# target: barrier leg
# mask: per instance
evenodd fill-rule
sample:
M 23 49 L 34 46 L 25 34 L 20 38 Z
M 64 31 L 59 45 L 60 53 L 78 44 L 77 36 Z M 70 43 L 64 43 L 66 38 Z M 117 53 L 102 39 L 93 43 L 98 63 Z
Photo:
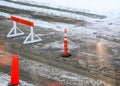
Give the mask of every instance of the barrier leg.
M 19 36 L 24 34 L 25 33 L 16 26 L 16 22 L 14 20 L 13 25 L 13 27 L 8 34 L 7 37 L 14 37 Z
M 30 32 L 30 33 L 23 43 L 24 44 L 28 44 L 36 42 L 38 42 L 42 41 L 41 37 L 40 39 L 38 35 L 33 32 L 33 27 L 31 27 Z

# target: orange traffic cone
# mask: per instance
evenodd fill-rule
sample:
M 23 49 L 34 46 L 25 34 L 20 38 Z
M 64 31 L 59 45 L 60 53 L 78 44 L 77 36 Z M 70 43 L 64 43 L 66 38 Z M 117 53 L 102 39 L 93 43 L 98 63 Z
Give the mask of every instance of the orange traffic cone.
M 9 85 L 10 86 L 18 86 L 20 84 L 19 79 L 20 78 L 19 75 L 19 60 L 18 56 L 14 55 L 12 58 L 12 64 L 11 75 L 11 79 Z
M 63 57 L 68 57 L 72 55 L 69 53 L 68 52 L 68 46 L 67 33 L 67 29 L 64 29 L 64 50 Z
M 66 40 L 64 40 L 64 56 L 68 56 L 68 41 Z

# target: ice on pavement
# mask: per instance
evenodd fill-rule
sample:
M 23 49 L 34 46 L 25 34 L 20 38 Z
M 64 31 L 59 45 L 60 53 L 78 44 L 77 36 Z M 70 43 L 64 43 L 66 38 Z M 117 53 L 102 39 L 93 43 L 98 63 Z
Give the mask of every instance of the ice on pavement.
M 0 86 L 7 86 L 10 80 L 10 76 L 4 73 L 0 72 Z M 24 86 L 34 86 L 36 85 L 28 84 L 27 82 L 20 80 L 21 85 Z
M 58 31 L 63 31 L 64 28 L 68 28 L 69 30 L 70 35 L 72 35 L 81 37 L 85 36 L 84 37 L 94 38 L 97 36 L 93 33 L 97 33 L 97 35 L 105 35 L 108 36 L 108 35 L 112 37 L 113 36 L 118 38 L 120 35 L 119 36 L 120 31 L 119 27 L 120 23 L 120 17 L 119 15 L 120 11 L 120 7 L 118 3 L 120 2 L 119 0 L 101 0 L 97 1 L 99 0 L 60 0 L 62 1 L 54 0 L 55 1 L 51 0 L 13 0 L 11 1 L 16 1 L 21 2 L 35 4 L 40 5 L 44 5 L 49 7 L 50 6 L 63 9 L 67 9 L 67 10 L 71 9 L 71 10 L 73 9 L 81 11 L 81 9 L 86 9 L 82 11 L 86 12 L 85 11 L 85 10 L 89 10 L 88 11 L 96 14 L 97 13 L 104 15 L 104 14 L 107 15 L 107 18 L 102 20 L 98 20 L 101 22 L 96 22 L 96 19 L 94 19 L 86 17 L 81 17 L 80 15 L 74 14 L 74 15 L 70 13 L 66 12 L 64 12 L 53 10 L 51 8 L 51 10 L 35 7 L 23 5 L 12 3 L 4 1 L 0 1 L 0 5 L 21 9 L 32 10 L 32 11 L 43 12 L 54 15 L 57 15 L 63 17 L 74 18 L 84 20 L 88 20 L 86 21 L 91 22 L 94 24 L 92 25 L 88 25 L 85 27 L 76 26 L 75 24 L 69 24 L 57 22 L 51 22 L 39 20 L 33 19 L 30 20 L 33 20 L 35 23 L 35 25 L 40 26 L 46 28 L 51 28 Z M 2 15 L 7 16 L 8 14 L 5 15 L 5 13 L 0 13 L 0 15 Z M 108 25 L 111 23 L 113 25 Z M 29 18 L 28 16 L 28 19 L 31 19 Z M 78 36 L 81 35 L 83 36 Z M 68 3 L 69 1 L 69 5 Z
M 56 15 L 62 17 L 66 17 L 74 19 L 87 20 L 90 22 L 94 23 L 95 24 L 89 25 L 88 25 L 85 27 L 80 27 L 73 24 L 69 24 L 57 22 L 49 22 L 40 20 L 32 19 L 28 17 L 25 19 L 29 19 L 35 22 L 35 25 L 40 26 L 46 28 L 51 28 L 58 31 L 63 31 L 64 28 L 68 28 L 69 30 L 68 34 L 70 35 L 68 36 L 76 36 L 76 39 L 78 36 L 78 40 L 80 38 L 93 38 L 93 39 L 100 35 L 104 36 L 108 36 L 112 38 L 115 38 L 120 40 L 120 19 L 120 4 L 119 6 L 120 0 L 13 0 L 11 1 L 15 1 L 27 3 L 38 5 L 41 5 L 50 7 L 63 9 L 70 10 L 92 13 L 96 14 L 103 15 L 107 16 L 107 18 L 102 20 L 99 21 L 101 22 L 94 22 L 97 20 L 91 18 L 78 15 L 73 13 L 63 12 L 51 9 L 51 10 L 35 7 L 23 5 L 12 3 L 4 1 L 0 1 L 0 5 L 2 6 L 6 6 L 20 9 L 29 10 L 38 12 L 42 12 L 46 13 L 50 15 Z M 9 80 L 9 75 L 2 73 L 0 73 L 0 86 L 4 86 L 8 84 Z M 48 45 L 46 45 L 46 47 L 53 46 L 51 45 L 55 44 L 55 47 L 62 47 L 61 42 L 57 41 L 59 42 L 54 42 Z M 2 12 L 0 12 L 0 15 L 2 15 L 8 18 L 10 17 L 10 14 Z M 65 75 L 62 75 L 62 77 L 66 78 L 66 77 L 70 79 L 80 79 L 76 77 L 77 76 L 73 77 L 69 76 L 69 77 Z M 21 86 L 34 86 L 23 81 L 20 81 L 26 84 Z M 21 15 L 16 15 L 19 16 Z M 23 15 L 22 17 L 24 18 Z
M 44 28 L 51 28 L 58 31 L 63 31 L 64 28 L 68 28 L 69 30 L 69 35 L 73 35 L 77 37 L 95 38 L 96 38 L 96 35 L 103 35 L 112 37 L 116 37 L 116 38 L 120 37 L 119 32 L 120 34 L 119 24 L 120 26 L 120 15 L 119 17 L 120 11 L 120 6 L 118 4 L 120 1 L 118 0 L 99 0 L 100 1 L 96 0 L 62 0 L 60 1 L 56 0 L 52 1 L 54 0 L 13 0 L 11 1 L 16 1 L 20 2 L 29 3 L 33 4 L 50 6 L 63 9 L 71 10 L 73 9 L 81 11 L 81 10 L 82 9 L 86 9 L 82 11 L 85 12 L 85 10 L 89 10 L 88 11 L 96 14 L 97 13 L 103 15 L 107 15 L 107 18 L 102 20 L 98 20 L 100 22 L 96 22 L 97 20 L 87 17 L 81 17 L 80 15 L 74 14 L 74 15 L 70 13 L 66 12 L 57 11 L 55 10 L 51 10 L 35 7 L 23 5 L 16 4 L 4 1 L 0 1 L 0 5 L 21 9 L 31 10 L 33 11 L 42 12 L 54 15 L 57 15 L 63 17 L 74 18 L 88 21 L 93 23 L 92 25 L 88 25 L 85 27 L 76 26 L 75 24 L 71 24 L 56 22 L 52 22 L 44 21 L 40 20 L 32 19 L 28 17 L 28 19 L 30 19 L 35 22 L 35 25 L 40 26 Z M 0 11 L 0 15 L 8 16 L 10 14 L 2 13 Z M 20 15 L 18 16 L 22 16 L 24 15 Z M 108 24 L 112 23 L 111 24 L 111 25 Z M 69 5 L 68 3 L 69 1 Z M 95 33 L 97 34 L 94 34 Z
M 31 3 L 37 5 L 35 4 L 39 5 L 43 5 L 52 7 L 57 8 L 61 8 L 74 10 L 83 11 L 91 12 L 92 13 L 105 14 L 112 15 L 109 13 L 120 12 L 120 5 L 119 7 L 120 0 L 12 0 L 15 1 L 27 3 Z

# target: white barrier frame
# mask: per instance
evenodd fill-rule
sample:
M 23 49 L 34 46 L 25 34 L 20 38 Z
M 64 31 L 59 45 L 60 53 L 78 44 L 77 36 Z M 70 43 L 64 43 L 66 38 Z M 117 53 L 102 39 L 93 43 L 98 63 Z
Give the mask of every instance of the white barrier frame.
M 13 37 L 20 36 L 24 34 L 24 32 L 18 28 L 15 21 L 13 21 L 13 27 L 7 35 L 7 37 Z M 19 31 L 19 32 L 18 33 L 18 31 Z
M 30 28 L 30 33 L 24 41 L 23 44 L 28 44 L 36 42 L 38 42 L 42 41 L 41 37 L 40 39 L 38 35 L 33 32 L 33 27 Z M 38 39 L 33 39 L 36 37 Z M 29 41 L 29 39 L 30 39 L 30 40 Z

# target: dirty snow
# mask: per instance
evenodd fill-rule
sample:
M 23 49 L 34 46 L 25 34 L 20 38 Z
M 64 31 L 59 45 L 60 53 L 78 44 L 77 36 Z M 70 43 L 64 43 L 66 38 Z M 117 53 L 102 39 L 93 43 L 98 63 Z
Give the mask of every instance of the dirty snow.
M 90 84 L 93 86 L 99 86 L 103 85 L 106 86 L 109 84 L 106 84 L 103 82 L 99 80 L 95 80 L 91 78 L 90 78 L 77 74 L 67 71 L 59 69 L 60 68 L 53 67 L 43 63 L 33 61 L 23 58 L 22 57 L 21 64 L 22 62 L 21 66 L 24 70 L 28 70 L 30 73 L 37 72 L 37 76 L 41 76 L 45 77 L 49 79 L 52 79 L 62 82 L 75 86 L 82 86 Z
M 57 8 L 72 9 L 70 10 L 84 11 L 94 13 L 102 14 L 106 14 L 111 15 L 110 13 L 116 12 L 120 12 L 119 8 L 120 10 L 119 2 L 120 4 L 120 1 L 118 0 L 59 0 L 61 1 L 57 0 L 12 0 L 15 1 L 27 3 L 29 3 L 37 5 L 43 5 L 52 7 Z
M 0 86 L 7 86 L 10 81 L 10 76 L 7 74 L 0 72 Z M 21 86 L 36 86 L 31 84 L 30 84 L 24 81 L 20 80 Z
M 58 31 L 63 31 L 64 28 L 68 28 L 69 30 L 69 36 L 75 36 L 79 38 L 83 38 L 81 37 L 87 38 L 91 38 L 95 39 L 96 37 L 97 36 L 102 35 L 111 37 L 120 40 L 120 27 L 120 15 L 119 17 L 120 11 L 120 7 L 119 5 L 120 1 L 118 0 L 79 0 L 40 0 L 13 0 L 11 1 L 15 1 L 27 3 L 38 5 L 48 6 L 56 8 L 73 10 L 98 14 L 102 15 L 106 15 L 108 17 L 105 19 L 99 21 L 101 22 L 95 22 L 100 19 L 94 19 L 87 17 L 78 15 L 73 13 L 63 12 L 55 10 L 51 10 L 40 8 L 28 6 L 16 4 L 8 2 L 2 0 L 0 3 L 1 6 L 6 6 L 21 9 L 29 10 L 39 12 L 43 12 L 50 15 L 55 15 L 57 16 L 70 18 L 75 19 L 87 20 L 90 22 L 94 23 L 94 25 L 89 25 L 85 27 L 81 27 L 70 24 L 54 22 L 41 21 L 41 20 L 30 19 L 29 17 L 22 17 L 30 20 L 35 22 L 35 25 L 40 26 L 46 28 L 51 28 Z M 61 80 L 66 81 L 64 80 L 69 79 L 68 82 L 69 82 L 73 80 L 79 83 L 83 82 L 83 80 L 89 81 L 89 78 L 82 78 L 82 76 L 77 76 L 79 75 L 75 74 L 69 76 L 70 73 L 68 72 L 62 71 L 62 73 L 59 69 L 55 70 L 57 69 L 52 70 L 51 67 L 47 66 L 41 66 L 41 70 L 39 70 L 37 71 L 44 74 L 42 76 L 48 77 L 50 78 L 54 78 L 50 76 L 56 76 L 55 79 L 60 81 L 59 78 L 64 78 Z M 0 73 L 0 85 L 3 86 L 7 85 L 7 84 L 9 81 L 9 75 L 2 73 Z M 32 69 L 32 71 L 36 71 L 39 65 L 40 64 L 29 61 L 28 63 L 29 63 L 33 65 L 33 66 L 30 65 L 28 65 L 28 69 Z M 46 47 L 52 46 L 54 44 L 55 46 L 53 47 L 59 48 L 63 45 L 60 44 L 62 43 L 58 41 L 59 42 L 54 42 L 50 44 L 45 46 Z M 0 12 L 0 15 L 2 15 L 8 18 L 10 17 L 10 14 L 4 13 L 5 12 Z M 22 86 L 25 86 L 25 84 L 28 86 L 34 86 L 23 81 L 20 81 L 24 83 L 23 84 Z M 49 75 L 47 76 L 47 74 L 52 74 L 53 71 L 55 75 Z M 93 82 L 97 84 L 96 82 L 92 80 L 91 83 L 93 83 Z M 58 74 L 58 71 L 60 75 L 56 75 Z M 40 33 L 39 36 L 42 36 Z M 16 16 L 21 16 L 19 15 L 18 15 Z M 112 23 L 111 24 L 111 25 L 108 24 Z M 85 82 L 83 83 L 88 83 L 86 82 Z M 71 47 L 72 48 L 75 46 Z M 41 64 L 40 65 L 44 65 L 42 64 Z M 69 1 L 69 5 L 68 3 Z M 97 82 L 99 82 L 98 80 Z M 95 33 L 97 34 L 94 34 Z M 46 69 L 48 70 L 45 70 Z
M 69 31 L 68 32 L 69 36 L 74 36 L 80 38 L 85 38 L 90 39 L 88 38 L 96 39 L 97 36 L 102 35 L 108 37 L 108 36 L 116 39 L 120 40 L 120 28 L 119 30 L 120 22 L 120 15 L 119 17 L 120 11 L 120 7 L 118 3 L 120 2 L 119 0 L 104 0 L 106 1 L 100 0 L 99 1 L 93 0 L 76 0 L 61 0 L 60 2 L 57 0 L 22 0 L 11 0 L 14 1 L 28 3 L 38 5 L 48 6 L 62 9 L 73 10 L 81 11 L 81 9 L 84 9 L 83 12 L 86 12 L 86 10 L 88 10 L 87 12 L 97 13 L 103 15 L 107 15 L 107 18 L 103 19 L 95 19 L 83 16 L 84 15 L 78 15 L 73 13 L 60 11 L 51 9 L 47 9 L 35 7 L 23 5 L 13 3 L 4 1 L 0 1 L 0 5 L 5 6 L 21 9 L 29 10 L 37 12 L 42 12 L 51 15 L 55 15 L 57 16 L 70 18 L 74 19 L 85 20 L 92 23 L 92 25 L 87 25 L 86 27 L 82 27 L 78 25 L 78 26 L 74 24 L 70 24 L 57 22 L 51 22 L 39 20 L 29 18 L 28 16 L 20 15 L 15 15 L 21 17 L 21 16 L 26 19 L 28 19 L 35 22 L 35 25 L 38 26 L 45 28 L 49 28 L 53 29 L 57 31 L 63 31 L 64 28 L 68 28 Z M 0 12 L 0 15 L 2 15 L 6 17 L 8 17 L 11 15 L 3 12 Z M 68 3 L 69 1 L 69 5 Z M 58 44 L 57 45 L 58 47 Z

